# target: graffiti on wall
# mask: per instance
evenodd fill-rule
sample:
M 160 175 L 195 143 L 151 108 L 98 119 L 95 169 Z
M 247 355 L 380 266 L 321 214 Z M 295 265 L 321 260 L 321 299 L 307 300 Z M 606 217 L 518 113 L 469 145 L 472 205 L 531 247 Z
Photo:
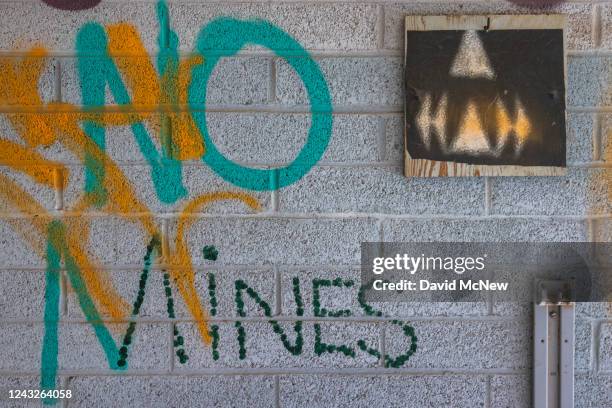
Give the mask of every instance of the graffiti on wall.
M 217 326 L 208 324 L 209 316 L 216 316 L 217 295 L 214 275 L 210 273 L 207 294 L 198 293 L 195 286 L 195 271 L 185 239 L 193 220 L 188 216 L 216 202 L 235 201 L 255 212 L 262 208 L 250 191 L 274 190 L 288 186 L 300 179 L 317 163 L 327 148 L 332 128 L 332 105 L 327 83 L 317 63 L 295 39 L 267 21 L 220 18 L 211 21 L 200 30 L 193 56 L 179 59 L 177 34 L 172 30 L 167 5 L 162 1 L 157 4 L 160 33 L 158 39 L 159 50 L 155 66 L 149 58 L 125 58 L 124 55 L 148 55 L 136 29 L 128 23 L 107 24 L 87 23 L 81 27 L 75 39 L 78 72 L 83 106 L 57 102 L 44 102 L 37 85 L 46 65 L 48 53 L 43 46 L 36 46 L 20 59 L 0 57 L 0 105 L 28 106 L 26 113 L 9 111 L 3 114 L 21 138 L 20 142 L 0 138 L 0 164 L 45 187 L 62 191 L 73 176 L 66 165 L 46 158 L 39 150 L 57 143 L 75 156 L 86 168 L 82 196 L 63 210 L 74 216 L 57 218 L 20 185 L 5 175 L 0 175 L 0 198 L 23 217 L 11 221 L 15 230 L 47 262 L 44 317 L 45 328 L 41 361 L 41 389 L 55 389 L 60 345 L 58 338 L 60 279 L 62 269 L 113 370 L 123 370 L 128 367 L 130 346 L 137 329 L 135 318 L 139 315 L 152 265 L 163 265 L 163 281 L 168 318 L 175 318 L 175 299 L 181 298 L 195 323 L 202 342 L 210 347 L 213 358 L 218 358 L 220 338 Z M 251 168 L 229 160 L 216 147 L 207 127 L 206 105 L 208 82 L 220 59 L 237 54 L 247 43 L 266 47 L 285 60 L 301 78 L 308 95 L 312 113 L 308 139 L 295 159 L 285 167 L 270 169 Z M 137 222 L 147 238 L 137 297 L 130 303 L 118 294 L 108 276 L 86 250 L 91 227 L 84 216 L 89 210 L 127 218 L 127 214 L 142 213 Z M 140 151 L 147 161 L 154 189 L 160 201 L 169 205 L 185 198 L 186 203 L 179 212 L 173 245 L 166 243 L 146 202 L 140 199 L 121 169 L 106 151 L 106 130 L 116 126 L 129 126 Z M 408 340 L 407 352 L 397 357 L 388 356 L 359 339 L 355 347 L 323 343 L 320 327 L 315 325 L 315 354 L 340 353 L 350 358 L 360 351 L 379 358 L 389 367 L 401 367 L 416 350 L 416 338 L 413 327 L 394 319 Z M 300 355 L 303 349 L 302 321 L 294 323 L 295 339 L 293 343 L 273 316 L 269 305 L 246 281 L 238 280 L 234 283 L 237 316 L 245 316 L 244 299 L 252 299 L 262 310 L 289 354 Z M 186 160 L 201 160 L 220 177 L 236 187 L 237 191 L 218 191 L 191 197 L 182 177 L 182 163 Z M 181 332 L 175 327 L 175 351 L 180 363 L 185 363 L 190 357 Z M 52 6 L 70 10 L 92 7 L 98 2 L 58 1 L 45 1 Z M 109 316 L 110 322 L 128 322 L 118 346 L 102 316 Z M 248 333 L 238 320 L 235 326 L 242 360 L 247 354 L 245 339 Z M 298 277 L 293 282 L 297 317 L 304 314 Z M 351 287 L 356 283 L 349 280 L 316 281 L 317 288 L 327 286 Z M 215 260 L 219 253 L 213 245 L 203 247 L 204 259 Z M 359 303 L 366 315 L 383 316 L 360 298 Z M 118 105 L 110 107 L 105 104 L 107 87 Z M 200 298 L 209 295 L 211 310 L 204 310 Z M 317 309 L 315 315 L 321 317 L 334 315 Z M 156 113 L 139 107 L 158 106 Z M 187 115 L 180 107 L 188 106 Z

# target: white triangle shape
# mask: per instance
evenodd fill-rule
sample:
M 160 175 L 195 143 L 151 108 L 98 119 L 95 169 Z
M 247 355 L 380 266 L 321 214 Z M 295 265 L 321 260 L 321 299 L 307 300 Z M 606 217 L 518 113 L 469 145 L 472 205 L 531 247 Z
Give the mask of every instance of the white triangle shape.
M 490 152 L 491 148 L 485 134 L 485 132 L 478 116 L 476 105 L 471 102 L 469 102 L 465 113 L 461 121 L 459 133 L 453 144 L 452 151 L 460 153 L 485 153 Z
M 481 77 L 489 79 L 495 79 L 495 74 L 483 45 L 475 30 L 467 30 L 463 35 L 460 46 L 451 68 L 450 72 L 451 76 L 458 77 L 465 77 L 474 78 Z

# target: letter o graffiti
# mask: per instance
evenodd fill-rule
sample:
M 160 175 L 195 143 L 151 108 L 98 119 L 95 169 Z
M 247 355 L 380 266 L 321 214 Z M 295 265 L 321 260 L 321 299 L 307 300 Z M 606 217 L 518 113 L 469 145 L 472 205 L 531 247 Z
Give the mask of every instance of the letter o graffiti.
M 196 50 L 205 58 L 203 64 L 195 66 L 192 71 L 192 77 L 188 92 L 188 102 L 194 119 L 204 140 L 206 151 L 202 159 L 223 179 L 243 188 L 260 191 L 277 189 L 290 185 L 305 175 L 318 161 L 326 150 L 332 131 L 332 104 L 326 81 L 318 65 L 301 45 L 284 31 L 268 22 L 259 20 L 244 21 L 231 18 L 219 18 L 212 21 L 199 32 Z M 288 166 L 275 169 L 259 169 L 242 166 L 228 159 L 218 151 L 211 138 L 206 123 L 206 108 L 207 85 L 211 75 L 220 58 L 235 55 L 247 44 L 256 44 L 266 47 L 285 60 L 299 76 L 305 86 L 309 99 L 312 118 L 307 141 L 295 159 Z

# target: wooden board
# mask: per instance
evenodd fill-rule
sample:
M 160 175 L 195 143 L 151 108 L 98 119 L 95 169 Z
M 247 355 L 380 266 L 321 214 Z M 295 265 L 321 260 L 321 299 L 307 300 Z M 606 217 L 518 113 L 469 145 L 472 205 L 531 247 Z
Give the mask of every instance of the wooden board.
M 565 106 L 566 59 L 564 33 L 565 17 L 558 15 L 483 15 L 477 16 L 407 16 L 405 34 L 406 111 L 405 116 L 405 175 L 409 177 L 500 176 L 553 176 L 565 174 L 566 149 Z

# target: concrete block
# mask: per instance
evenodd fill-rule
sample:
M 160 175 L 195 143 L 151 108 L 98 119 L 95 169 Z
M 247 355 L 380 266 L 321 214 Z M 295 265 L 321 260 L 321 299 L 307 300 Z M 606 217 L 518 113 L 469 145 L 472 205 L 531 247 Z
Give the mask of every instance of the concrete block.
M 612 304 L 604 302 L 576 302 L 576 316 L 583 318 L 598 318 L 602 319 L 612 315 Z
M 146 163 L 146 158 L 143 154 L 131 126 L 127 125 L 123 126 L 107 126 L 105 132 L 105 152 L 109 158 L 118 163 Z M 160 115 L 153 113 L 147 115 L 146 120 L 142 122 L 149 140 L 161 157 L 161 132 Z M 199 133 L 193 137 L 199 137 Z M 83 160 L 77 160 L 79 164 Z
M 300 407 L 331 406 L 341 408 L 364 408 L 381 406 L 397 408 L 405 407 L 408 400 L 410 405 L 422 407 L 483 407 L 486 399 L 486 380 L 484 376 L 425 375 L 411 376 L 405 375 L 365 376 L 333 375 L 309 375 L 307 376 L 285 376 L 280 378 L 280 398 L 281 406 Z
M 268 102 L 268 95 L 270 87 L 270 65 L 272 62 L 268 57 L 236 57 L 237 58 L 223 58 L 215 68 L 210 78 L 207 89 L 207 98 L 206 102 L 207 106 L 216 105 L 243 105 L 262 104 Z
M 184 162 L 181 171 L 181 180 L 186 193 L 184 197 L 172 203 L 161 202 L 159 191 L 160 187 L 172 191 L 175 187 L 171 184 L 175 180 L 168 178 L 162 179 L 163 183 L 155 185 L 153 179 L 153 169 L 150 165 L 128 164 L 118 166 L 126 181 L 141 205 L 145 206 L 150 211 L 155 213 L 180 212 L 185 211 L 187 206 L 200 196 L 217 192 L 246 192 L 225 181 L 202 162 Z M 66 208 L 70 208 L 84 195 L 85 181 L 85 168 L 81 166 L 70 166 L 72 176 L 63 195 Z M 197 213 L 220 213 L 249 214 L 254 212 L 251 208 L 237 200 L 219 200 L 192 210 Z M 270 206 L 270 192 L 251 192 L 247 193 L 256 198 L 261 206 L 261 211 L 266 211 Z M 139 207 L 133 207 L 132 212 L 138 212 Z
M 135 377 L 125 376 L 109 376 L 99 377 L 87 376 L 71 378 L 69 386 L 73 391 L 74 396 L 70 403 L 71 405 L 92 407 L 119 406 L 145 406 L 149 407 L 194 406 L 204 405 L 223 408 L 228 407 L 242 408 L 274 406 L 273 381 L 272 377 L 264 376 L 234 376 L 212 375 L 208 376 L 139 376 Z
M 401 164 L 404 162 L 404 118 L 398 115 L 394 115 L 386 118 L 385 129 L 385 160 Z
M 358 301 L 358 294 L 360 283 L 360 269 L 355 267 L 337 268 L 319 268 L 313 269 L 287 266 L 281 269 L 281 283 L 282 315 L 297 317 L 297 305 L 294 292 L 294 277 L 299 280 L 299 291 L 304 306 L 303 310 L 304 316 L 312 317 L 316 315 L 314 303 L 314 280 L 334 280 L 339 278 L 344 282 L 352 282 L 352 286 L 330 287 L 318 287 L 319 297 L 319 316 L 322 308 L 329 311 L 350 310 L 352 316 L 364 316 Z
M 44 267 L 46 264 L 45 260 L 46 246 L 46 226 L 51 220 L 50 218 L 38 217 L 36 220 L 31 218 L 13 218 L 7 217 L 0 219 L 0 256 L 3 268 L 26 267 Z M 40 225 L 41 229 L 35 227 L 35 220 L 37 225 Z
M 524 322 L 504 320 L 496 321 L 491 320 L 483 321 L 457 321 L 411 321 L 405 322 L 413 327 L 418 340 L 417 345 L 417 350 L 405 364 L 403 368 L 431 368 L 480 370 L 485 369 L 523 369 L 531 367 L 531 327 Z M 410 346 L 410 339 L 403 334 L 400 327 L 390 324 L 385 327 L 386 353 L 393 357 L 403 354 Z
M 593 332 L 591 323 L 589 320 L 577 318 L 576 320 L 575 331 L 575 337 L 574 366 L 576 371 L 585 371 L 591 369 L 591 343 Z
M 599 365 L 600 370 L 609 372 L 612 371 L 612 323 L 608 322 L 603 322 L 599 329 L 599 353 L 598 357 Z
M 266 270 L 221 270 L 213 269 L 208 271 L 196 270 L 194 285 L 202 307 L 209 317 L 213 317 L 211 311 L 212 307 L 208 284 L 210 274 L 213 273 L 216 286 L 215 292 L 217 304 L 215 308 L 216 312 L 215 318 L 232 318 L 238 316 L 237 310 L 235 282 L 240 279 L 255 290 L 263 300 L 267 302 L 274 315 L 275 307 L 275 281 L 273 272 Z M 138 317 L 143 318 L 169 319 L 167 308 L 167 298 L 163 281 L 163 274 L 169 271 L 155 268 L 149 273 L 145 289 L 145 296 Z M 130 306 L 130 314 L 137 297 L 141 272 L 137 270 L 106 271 L 103 278 Z M 171 294 L 173 301 L 176 319 L 193 319 L 174 280 L 170 279 Z M 85 317 L 75 293 L 71 290 L 67 295 L 67 312 L 69 317 L 84 319 Z M 243 291 L 244 311 L 247 317 L 261 317 L 265 316 L 263 309 Z M 98 310 L 103 318 L 111 317 Z M 39 291 L 37 296 L 43 293 Z
M 304 322 L 302 327 L 303 343 L 301 353 L 294 355 L 286 349 L 280 339 L 280 335 L 275 333 L 271 324 L 267 322 L 254 322 L 246 321 L 241 323 L 245 333 L 245 356 L 241 360 L 237 329 L 233 323 L 218 323 L 219 341 L 219 360 L 213 360 L 211 346 L 204 345 L 194 325 L 190 323 L 180 323 L 176 325 L 184 340 L 185 351 L 189 358 L 185 364 L 181 364 L 176 357 L 175 370 L 189 370 L 205 368 L 237 367 L 246 368 L 302 368 L 306 369 L 321 368 L 376 367 L 379 363 L 378 359 L 359 350 L 357 343 L 362 338 L 369 346 L 378 347 L 380 331 L 379 325 L 372 323 L 320 322 L 321 342 L 338 346 L 344 345 L 356 351 L 354 356 L 348 356 L 340 352 L 325 352 L 319 356 L 315 351 L 315 331 L 313 322 Z M 280 321 L 280 325 L 287 337 L 287 341 L 294 347 L 297 335 L 292 321 Z
M 287 164 L 295 159 L 306 142 L 311 123 L 310 114 L 242 113 L 210 113 L 206 114 L 208 129 L 217 149 L 229 159 L 236 162 L 249 163 L 260 165 Z M 381 154 L 378 145 L 379 133 L 378 128 L 381 117 L 374 115 L 348 115 L 338 114 L 333 117 L 332 136 L 320 163 L 331 162 L 376 162 Z
M 612 405 L 612 394 L 610 390 L 612 387 L 612 377 L 604 375 L 595 376 L 590 374 L 586 374 L 584 375 L 576 375 L 575 380 L 575 398 L 574 403 L 576 407 L 607 407 Z
M 403 104 L 402 67 L 401 57 L 367 57 L 365 58 L 319 58 L 317 61 L 326 79 L 334 107 L 339 106 L 366 105 L 399 106 Z M 295 72 L 284 60 L 277 60 L 276 65 L 277 75 L 276 92 L 278 101 L 282 104 L 291 105 L 308 105 L 309 101 L 304 86 Z
M 17 164 L 10 166 L 0 166 L 0 176 L 4 176 L 15 184 L 25 192 L 24 196 L 19 199 L 28 197 L 33 200 L 45 210 L 52 211 L 55 207 L 55 193 L 54 188 L 40 183 L 27 173 L 33 173 L 45 177 L 51 177 L 52 181 L 56 170 L 52 166 L 39 165 L 31 163 L 21 165 Z M 19 205 L 6 199 L 0 200 L 0 212 L 7 213 L 15 213 L 19 211 Z
M 595 133 L 594 130 L 594 118 L 593 114 L 587 113 L 579 113 L 569 112 L 567 115 L 567 122 L 566 126 L 567 132 L 567 147 L 566 156 L 568 164 L 585 163 L 591 162 L 595 159 L 593 150 Z
M 528 318 L 533 315 L 531 303 L 522 302 L 514 301 L 516 302 L 504 301 L 500 300 L 497 296 L 493 295 L 493 314 L 497 316 L 515 317 L 522 318 Z
M 44 315 L 45 272 L 41 271 L 13 270 L 7 271 L 0 271 L 0 299 L 0 320 L 5 321 L 25 319 L 37 319 L 42 320 Z
M 3 65 L 7 63 L 7 68 L 11 67 L 15 76 L 16 83 L 12 83 L 11 77 L 8 76 L 8 72 L 3 72 L 5 84 L 2 85 L 3 90 L 0 97 L 0 107 L 37 106 L 40 106 L 56 100 L 56 78 L 58 67 L 58 59 L 51 57 L 30 57 L 22 56 L 6 57 L 2 56 L 0 61 Z M 32 89 L 33 84 L 37 85 L 35 89 L 38 91 L 38 97 L 32 97 Z M 0 47 L 0 50 L 7 51 L 11 51 L 11 48 Z M 0 4 L 0 13 L 2 13 L 2 9 L 6 3 Z M 0 30 L 0 45 L 2 42 L 2 33 Z
M 121 22 L 126 22 L 135 28 L 147 50 L 157 50 L 157 40 L 159 33 L 159 26 L 154 5 L 145 3 L 133 4 L 124 3 L 104 2 L 91 9 L 77 12 L 60 10 L 52 7 L 42 2 L 3 2 L 0 6 L 0 14 L 5 22 L 0 31 L 0 48 L 7 50 L 26 50 L 37 44 L 42 46 L 51 51 L 61 51 L 68 52 L 75 51 L 77 34 L 85 23 L 95 22 L 104 26 Z
M 601 146 L 600 159 L 606 163 L 612 163 L 612 114 L 605 114 L 601 116 Z
M 518 215 L 569 215 L 606 214 L 612 212 L 612 203 L 609 199 L 611 187 L 607 181 L 612 177 L 612 171 L 607 169 L 575 169 L 569 168 L 566 176 L 552 177 L 491 177 L 491 212 L 495 214 Z
M 358 293 L 361 282 L 360 272 L 359 268 L 318 268 L 314 269 L 285 267 L 281 269 L 282 315 L 297 317 L 297 306 L 293 290 L 293 278 L 299 279 L 300 294 L 304 304 L 304 316 L 315 316 L 313 280 L 333 280 L 340 278 L 344 281 L 353 281 L 353 286 L 343 286 L 319 287 L 319 314 L 322 307 L 329 311 L 350 310 L 352 316 L 368 316 L 358 302 Z M 384 316 L 398 318 L 416 316 L 464 316 L 487 315 L 487 308 L 485 303 L 452 302 L 437 302 L 433 303 L 421 302 L 368 302 L 375 310 L 384 312 Z
M 270 19 L 273 23 L 278 25 L 297 40 L 306 49 L 338 50 L 352 50 L 377 49 L 377 25 L 378 12 L 375 5 L 365 4 L 342 4 L 326 3 L 315 6 L 308 4 L 272 4 Z
M 180 50 L 190 52 L 197 49 L 197 42 L 200 31 L 209 23 L 216 18 L 227 17 L 243 20 L 248 19 L 262 19 L 267 18 L 270 8 L 267 4 L 246 3 L 226 4 L 221 3 L 215 4 L 183 4 L 170 2 L 169 8 L 173 30 L 178 34 Z
M 85 56 L 80 59 L 73 57 L 65 57 L 61 59 L 61 89 L 62 101 L 68 103 L 76 105 L 83 105 L 82 96 L 83 91 L 91 86 L 88 81 L 95 83 L 98 79 L 98 67 L 105 67 L 98 56 Z M 111 87 L 119 87 L 124 86 L 130 97 L 130 102 L 136 104 L 133 99 L 134 91 L 126 80 L 125 75 L 119 67 L 126 66 L 139 66 L 143 64 L 147 64 L 155 68 L 156 66 L 155 56 L 139 55 L 131 56 L 120 56 L 113 58 L 115 65 L 119 70 L 122 81 L 115 81 L 105 83 L 105 105 L 117 105 L 118 103 L 111 91 Z M 139 71 L 139 76 L 145 76 L 147 80 L 147 88 L 142 91 L 148 94 L 153 94 L 159 83 L 159 77 L 151 75 L 147 72 Z M 104 75 L 109 79 L 115 70 L 108 69 L 104 69 Z M 79 64 L 87 68 L 82 79 L 79 74 Z M 150 110 L 154 105 L 144 107 Z M 139 103 L 138 107 L 143 107 Z
M 390 220 L 383 223 L 384 240 L 392 242 L 424 242 L 434 241 L 451 242 L 455 241 L 490 242 L 579 242 L 586 241 L 588 237 L 586 222 L 580 221 L 553 219 L 546 220 L 513 218 L 514 219 L 475 219 L 471 220 L 457 219 L 407 220 Z
M 137 298 L 138 293 L 141 270 L 111 270 L 109 271 L 93 271 L 93 273 L 98 274 L 105 283 L 129 305 L 129 312 L 127 316 L 130 317 L 133 305 Z M 148 275 L 145 291 L 144 300 L 140 309 L 139 317 L 148 317 L 167 318 L 166 299 L 164 292 L 163 279 L 161 271 L 153 268 Z M 82 309 L 77 295 L 71 286 L 70 281 L 68 280 L 69 291 L 67 295 L 67 316 L 71 318 L 82 319 L 86 317 Z M 112 317 L 98 308 L 98 311 L 103 319 L 109 319 Z M 173 293 L 176 299 L 176 293 Z
M 191 228 L 186 230 L 186 241 L 195 265 L 205 264 L 210 265 L 210 261 L 204 261 L 202 253 L 203 245 L 213 245 L 219 250 L 219 257 L 216 264 L 247 264 L 252 266 L 271 264 L 279 265 L 350 264 L 358 264 L 360 257 L 360 241 L 377 241 L 378 235 L 375 220 L 367 218 L 318 219 L 291 218 L 195 218 Z M 171 226 L 171 241 L 175 235 L 176 219 Z
M 13 374 L 38 372 L 40 369 L 40 365 L 44 326 L 36 323 L 5 323 L 0 323 L 0 370 L 10 372 Z
M 237 4 L 198 4 L 197 6 L 177 3 L 169 5 L 172 24 L 181 39 L 181 50 L 192 51 L 196 46 L 198 35 L 201 29 L 212 20 L 219 17 L 231 17 L 241 19 L 265 19 L 278 26 L 294 38 L 306 49 L 329 49 L 334 50 L 375 49 L 377 44 L 376 29 L 377 14 L 376 6 L 364 4 L 318 4 L 314 7 L 306 4 L 243 3 Z
M 491 377 L 491 408 L 528 408 L 532 406 L 531 401 L 531 380 L 528 376 L 520 375 L 500 375 Z
M 66 217 L 65 221 L 67 226 L 66 233 L 70 234 L 73 228 L 89 228 L 89 237 L 81 237 L 81 244 L 86 254 L 94 266 L 119 268 L 124 267 L 130 267 L 143 268 L 143 258 L 146 252 L 146 248 L 152 237 L 147 235 L 142 226 L 144 221 L 144 217 L 122 217 L 114 216 L 90 217 L 82 216 Z
M 340 168 L 326 167 L 316 167 L 298 182 L 280 191 L 280 211 L 309 213 L 316 212 L 325 213 L 352 212 L 417 215 L 428 214 L 445 214 L 480 215 L 484 213 L 484 183 L 482 179 L 474 178 L 404 178 L 401 168 L 373 167 L 344 167 Z
M 608 106 L 612 105 L 612 91 L 609 84 L 612 83 L 612 57 L 602 56 L 573 56 L 568 58 L 567 75 L 567 100 L 568 106 L 584 106 L 588 107 L 599 106 Z
M 510 1 L 502 1 L 498 2 L 478 2 L 458 3 L 454 2 L 444 3 L 431 2 L 391 5 L 385 7 L 385 32 L 384 47 L 391 49 L 404 49 L 404 16 L 409 15 L 467 15 L 498 14 L 565 14 L 567 19 L 566 40 L 567 48 L 571 50 L 589 49 L 594 47 L 592 39 L 592 5 L 584 3 L 560 3 L 553 5 L 539 7 L 533 6 L 522 6 Z
M 86 323 L 78 323 L 70 324 L 66 323 L 60 325 L 59 337 L 60 351 L 58 355 L 59 368 L 73 371 L 84 370 L 102 370 L 109 369 L 109 363 L 102 347 L 99 342 L 91 325 Z M 140 370 L 151 369 L 162 370 L 169 369 L 170 363 L 168 350 L 172 335 L 169 324 L 140 322 L 136 325 L 131 344 L 128 349 L 128 370 Z M 122 324 L 106 324 L 117 345 L 117 351 L 122 345 L 123 336 L 127 328 L 127 323 Z M 119 359 L 118 353 L 115 358 Z
M 216 285 L 215 292 L 217 304 L 215 308 L 216 312 L 215 318 L 229 318 L 238 317 L 235 286 L 237 281 L 241 280 L 257 292 L 261 299 L 267 303 L 271 309 L 273 315 L 275 315 L 276 303 L 276 288 L 274 272 L 266 269 L 251 269 L 247 268 L 235 270 L 228 269 L 206 268 L 205 270 L 201 269 L 196 271 L 195 282 L 195 287 L 203 307 L 210 317 L 212 314 L 211 296 L 209 290 L 209 280 L 212 273 L 214 277 L 214 281 Z M 243 290 L 242 297 L 244 304 L 244 311 L 247 317 L 265 317 L 264 309 Z M 175 301 L 175 311 L 178 318 L 193 319 L 178 291 L 173 286 L 173 294 Z
M 607 4 L 603 4 L 599 7 L 601 7 L 601 24 L 600 22 L 602 32 L 601 33 L 601 47 L 607 49 L 612 49 L 612 5 Z
M 57 141 L 48 146 L 43 145 L 31 148 L 35 152 L 41 155 L 47 159 L 53 161 L 65 163 L 78 161 L 74 154 L 58 141 Z M 27 134 L 25 130 L 19 129 L 14 126 L 9 119 L 10 114 L 0 114 L 0 134 L 2 139 L 10 141 L 21 145 L 25 144 Z M 33 123 L 34 119 L 40 114 L 34 113 L 21 113 L 17 115 L 24 117 L 26 122 Z M 53 114 L 44 114 L 48 117 L 56 118 L 57 116 Z
M 267 103 L 268 97 L 270 76 L 269 75 L 271 61 L 269 57 L 240 57 L 222 59 L 214 69 L 207 87 L 207 106 L 216 105 L 249 105 Z M 81 92 L 83 84 L 78 74 L 76 58 L 63 58 L 62 63 L 62 97 L 65 102 L 82 105 Z M 128 64 L 138 58 L 149 60 L 153 67 L 157 66 L 154 57 L 129 57 L 117 58 L 118 64 Z M 114 97 L 107 88 L 105 103 L 109 105 L 116 104 Z M 147 78 L 152 90 L 154 81 L 159 82 L 159 78 Z M 134 91 L 129 88 L 123 76 L 123 84 L 132 96 Z M 199 101 L 191 107 L 197 107 L 205 101 Z M 144 93 L 150 90 L 145 88 Z

